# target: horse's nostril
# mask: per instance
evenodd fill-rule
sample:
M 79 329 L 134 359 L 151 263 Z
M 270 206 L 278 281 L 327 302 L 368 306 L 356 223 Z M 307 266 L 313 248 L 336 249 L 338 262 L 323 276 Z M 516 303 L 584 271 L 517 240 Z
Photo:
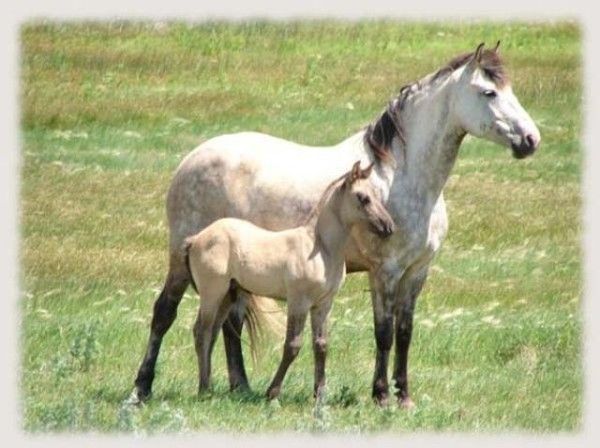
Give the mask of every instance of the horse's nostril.
M 528 147 L 533 149 L 534 148 L 536 147 L 537 143 L 536 139 L 535 138 L 532 134 L 527 134 L 529 135 L 526 135 L 525 139 Z

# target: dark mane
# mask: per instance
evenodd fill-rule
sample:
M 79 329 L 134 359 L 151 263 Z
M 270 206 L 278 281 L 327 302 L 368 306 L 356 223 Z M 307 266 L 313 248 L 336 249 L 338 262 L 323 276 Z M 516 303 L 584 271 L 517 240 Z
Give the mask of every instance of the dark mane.
M 418 82 L 402 87 L 397 98 L 390 102 L 385 110 L 377 120 L 367 126 L 364 136 L 365 143 L 369 147 L 374 158 L 379 163 L 389 163 L 393 158 L 391 151 L 391 145 L 393 138 L 397 136 L 404 147 L 405 137 L 399 114 L 403 107 L 407 97 L 414 85 L 421 86 Z M 483 50 L 481 54 L 480 68 L 486 77 L 492 81 L 500 88 L 504 87 L 508 82 L 508 77 L 501 58 L 496 50 Z M 450 74 L 467 63 L 475 53 L 474 52 L 459 55 L 450 60 L 445 66 L 433 74 L 431 82 Z
M 371 150 L 375 160 L 379 162 L 390 162 L 393 158 L 391 151 L 391 144 L 394 137 L 398 136 L 402 143 L 405 143 L 403 130 L 401 124 L 396 118 L 398 109 L 402 109 L 403 100 L 407 96 L 402 93 L 410 87 L 406 86 L 401 89 L 399 97 L 396 100 L 389 103 L 386 109 L 382 114 L 375 122 L 368 125 L 364 137 L 364 141 Z
M 498 88 L 504 87 L 508 82 L 508 77 L 502 60 L 497 51 L 487 49 L 482 51 L 479 67 L 487 78 L 496 84 Z M 435 80 L 458 69 L 466 64 L 474 54 L 474 52 L 459 55 L 450 60 L 447 65 L 436 72 L 432 79 Z

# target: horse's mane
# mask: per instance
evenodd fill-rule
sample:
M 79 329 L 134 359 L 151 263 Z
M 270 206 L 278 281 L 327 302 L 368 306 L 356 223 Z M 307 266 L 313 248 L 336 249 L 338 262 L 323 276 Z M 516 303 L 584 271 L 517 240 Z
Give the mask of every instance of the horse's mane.
M 481 58 L 479 63 L 479 67 L 485 76 L 496 84 L 498 88 L 504 87 L 508 82 L 508 76 L 504 68 L 503 62 L 497 51 L 486 49 L 481 52 Z M 450 60 L 447 65 L 439 70 L 433 75 L 432 80 L 433 81 L 456 70 L 464 65 L 470 60 L 474 53 L 475 52 L 472 52 L 459 55 Z
M 402 110 L 410 93 L 414 90 L 413 86 L 421 87 L 421 83 L 418 81 L 402 87 L 397 97 L 391 101 L 377 120 L 367 126 L 364 136 L 365 143 L 378 163 L 388 163 L 393 160 L 391 149 L 391 144 L 394 137 L 398 137 L 402 145 L 405 146 L 405 135 L 399 112 Z M 508 83 L 508 77 L 501 58 L 496 50 L 482 50 L 479 66 L 483 73 L 500 88 Z M 466 64 L 475 53 L 471 52 L 456 56 L 443 67 L 433 74 L 428 82 L 433 82 L 452 73 Z

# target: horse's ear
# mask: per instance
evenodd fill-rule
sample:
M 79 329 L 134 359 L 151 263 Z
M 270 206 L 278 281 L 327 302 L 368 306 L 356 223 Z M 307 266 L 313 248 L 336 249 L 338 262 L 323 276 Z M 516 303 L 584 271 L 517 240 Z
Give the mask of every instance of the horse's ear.
M 484 44 L 482 41 L 477 47 L 475 51 L 473 52 L 471 57 L 467 64 L 467 66 L 469 70 L 473 70 L 477 68 L 478 67 L 481 60 Z
M 494 47 L 493 51 L 494 53 L 498 53 L 498 49 L 501 41 L 499 40 L 498 40 L 495 47 Z
M 368 167 L 363 170 L 362 169 L 361 178 L 365 179 L 369 177 L 372 171 L 374 164 L 374 162 L 372 162 Z
M 485 44 L 483 42 L 479 44 L 475 51 L 473 59 L 478 65 L 481 61 L 483 50 L 483 48 Z

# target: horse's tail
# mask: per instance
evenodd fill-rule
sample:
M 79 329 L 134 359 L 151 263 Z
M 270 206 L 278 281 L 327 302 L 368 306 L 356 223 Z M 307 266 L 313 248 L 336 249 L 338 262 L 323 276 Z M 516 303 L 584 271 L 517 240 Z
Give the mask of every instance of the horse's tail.
M 276 304 L 275 300 L 265 297 L 255 295 L 245 291 L 239 293 L 245 296 L 245 305 L 244 321 L 247 327 L 249 338 L 249 345 L 252 358 L 256 364 L 258 357 L 258 348 L 261 344 L 258 342 L 265 337 L 266 330 L 282 339 L 285 334 L 286 324 L 285 312 Z
M 198 292 L 197 286 L 195 283 L 192 272 L 190 267 L 189 252 L 190 248 L 192 244 L 191 238 L 186 238 L 182 247 L 185 263 L 188 273 L 190 280 L 190 282 L 195 291 Z

